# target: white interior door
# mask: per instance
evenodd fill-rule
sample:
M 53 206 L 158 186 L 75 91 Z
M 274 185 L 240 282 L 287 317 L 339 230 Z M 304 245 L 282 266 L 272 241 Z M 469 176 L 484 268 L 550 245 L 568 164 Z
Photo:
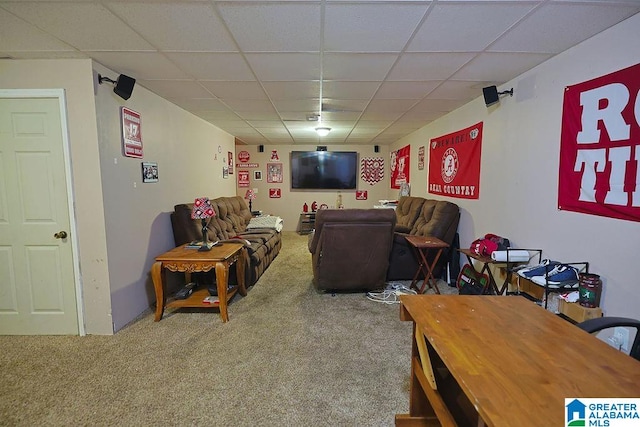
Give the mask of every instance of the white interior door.
M 65 166 L 63 130 L 60 107 L 60 99 L 56 97 L 38 98 L 0 98 L 0 334 L 34 335 L 39 334 L 79 334 L 79 328 L 74 267 Z

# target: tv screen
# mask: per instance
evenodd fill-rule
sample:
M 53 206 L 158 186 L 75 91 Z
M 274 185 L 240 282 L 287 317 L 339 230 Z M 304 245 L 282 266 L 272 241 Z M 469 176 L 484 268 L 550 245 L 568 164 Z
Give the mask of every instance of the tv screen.
M 293 151 L 291 154 L 291 189 L 356 189 L 358 173 L 358 152 L 300 151 Z

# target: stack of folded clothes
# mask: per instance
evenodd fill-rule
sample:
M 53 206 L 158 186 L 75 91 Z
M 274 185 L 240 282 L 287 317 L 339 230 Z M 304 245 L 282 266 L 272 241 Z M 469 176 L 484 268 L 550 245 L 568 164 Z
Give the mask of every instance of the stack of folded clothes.
M 571 265 L 565 264 L 552 260 L 544 259 L 540 264 L 523 268 L 517 271 L 519 275 L 541 286 L 547 286 L 550 288 L 577 288 L 579 284 L 579 270 Z

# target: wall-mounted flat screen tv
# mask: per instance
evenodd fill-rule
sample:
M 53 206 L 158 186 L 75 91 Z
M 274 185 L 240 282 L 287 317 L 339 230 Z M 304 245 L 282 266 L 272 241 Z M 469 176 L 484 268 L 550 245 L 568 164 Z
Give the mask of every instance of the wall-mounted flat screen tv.
M 341 189 L 356 189 L 358 178 L 358 152 L 316 151 L 293 151 L 291 154 L 291 188 L 303 190 L 316 189 L 324 189 L 328 190 Z

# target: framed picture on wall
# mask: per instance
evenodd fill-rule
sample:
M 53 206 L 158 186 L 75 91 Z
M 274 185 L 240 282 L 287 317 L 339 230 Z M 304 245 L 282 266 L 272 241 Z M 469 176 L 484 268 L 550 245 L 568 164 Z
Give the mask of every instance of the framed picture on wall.
M 262 180 L 262 171 L 258 170 L 255 170 L 254 173 L 254 180 L 258 181 Z
M 159 177 L 158 172 L 158 166 L 156 162 L 142 162 L 142 177 L 143 183 L 158 182 Z
M 283 177 L 283 167 L 282 163 L 267 163 L 267 183 L 282 183 Z

